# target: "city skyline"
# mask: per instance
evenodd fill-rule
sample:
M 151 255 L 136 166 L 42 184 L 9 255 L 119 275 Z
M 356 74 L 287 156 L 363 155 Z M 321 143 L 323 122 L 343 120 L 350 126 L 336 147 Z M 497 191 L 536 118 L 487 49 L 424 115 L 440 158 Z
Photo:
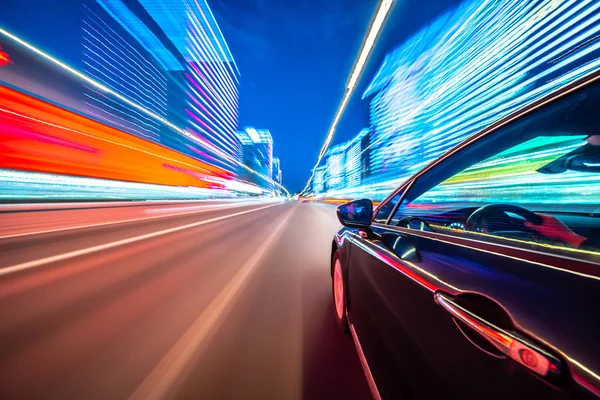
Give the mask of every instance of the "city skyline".
M 233 182 L 241 172 L 253 174 L 257 173 L 242 163 L 241 144 L 237 138 L 239 98 L 238 89 L 240 72 L 208 4 L 203 0 L 169 0 L 168 4 L 149 0 L 126 2 L 119 0 L 81 0 L 80 19 L 75 17 L 70 26 L 74 33 L 80 30 L 79 53 L 75 52 L 70 64 L 79 70 L 74 78 L 61 72 L 61 61 L 53 70 L 55 87 L 63 92 L 60 97 L 50 84 L 43 90 L 44 77 L 33 71 L 42 66 L 39 60 L 25 48 L 6 42 L 12 54 L 17 57 L 19 68 L 2 69 L 2 80 L 6 83 L 21 82 L 17 85 L 39 97 L 66 106 L 94 120 L 108 124 L 126 133 L 167 147 L 210 165 L 210 172 L 197 175 L 200 186 L 255 192 L 247 184 L 252 181 L 247 179 L 239 185 Z M 271 183 L 272 176 L 269 168 L 263 186 L 270 190 L 281 182 Z M 146 179 L 129 175 L 126 180 Z M 56 60 L 53 54 L 45 54 L 46 58 Z M 173 170 L 171 164 L 162 166 Z M 18 35 L 11 40 L 21 41 Z M 97 179 L 105 176 L 101 172 Z
M 266 3 L 228 1 L 230 7 L 225 9 L 223 1 L 214 0 L 204 4 L 213 9 L 206 14 L 215 20 L 203 29 L 211 30 L 226 39 L 218 39 L 214 47 L 225 49 L 225 61 L 238 61 L 231 69 L 239 75 L 239 114 L 237 127 L 255 125 L 269 128 L 278 144 L 278 155 L 284 165 L 294 166 L 286 169 L 284 182 L 291 192 L 298 192 L 310 171 L 316 150 L 324 136 L 337 100 L 337 95 L 345 78 L 345 70 L 349 70 L 378 2 L 361 2 L 349 13 L 344 12 L 345 20 L 326 23 L 326 16 L 338 15 L 343 7 L 339 1 L 322 4 L 318 1 L 296 9 L 293 15 L 297 24 L 282 27 L 287 34 L 268 36 L 269 45 L 264 42 L 268 20 L 280 23 L 292 16 L 279 3 L 266 9 Z M 155 54 L 161 54 L 156 64 L 163 68 L 173 69 L 169 75 L 185 74 L 184 69 L 173 68 L 172 64 L 185 64 L 186 60 L 182 54 L 182 34 L 167 23 L 170 17 L 165 16 L 165 3 L 151 0 L 118 1 L 104 0 L 96 3 L 115 8 L 112 13 L 131 13 L 135 18 L 120 15 L 121 22 L 128 22 L 128 32 L 148 28 L 153 35 L 143 36 L 146 46 L 163 43 Z M 11 5 L 8 10 L 6 27 L 51 54 L 83 71 L 86 67 L 81 64 L 81 54 L 72 50 L 81 47 L 81 36 L 67 35 L 66 44 L 64 38 L 58 39 L 55 31 L 48 29 L 52 13 L 45 15 L 33 14 L 29 11 L 36 6 L 34 0 L 30 7 L 23 7 L 23 3 L 10 0 Z M 350 135 L 368 124 L 368 110 L 362 102 L 352 98 L 350 109 L 343 118 L 334 143 L 349 139 Z M 290 41 L 309 47 L 312 61 L 318 59 L 324 63 L 320 69 L 305 69 L 300 53 L 286 54 L 266 69 L 265 62 L 273 51 Z M 198 146 L 176 140 L 164 142 L 170 147 L 216 164 L 221 168 L 231 171 L 231 165 L 223 164 L 222 156 L 216 157 L 205 149 L 198 155 Z M 82 10 L 77 0 L 57 3 L 56 11 L 66 18 L 83 19 Z M 290 123 L 299 117 L 303 107 L 294 105 L 296 101 L 311 103 L 311 118 L 302 118 L 307 128 L 299 130 L 299 125 Z M 280 98 L 285 91 L 275 91 L 263 80 L 267 76 L 277 82 L 286 81 L 292 95 Z M 445 1 L 437 4 L 429 10 L 419 12 L 425 20 L 444 10 L 455 2 Z M 252 36 L 272 50 L 265 53 L 241 44 Z M 399 40 L 396 27 L 385 29 L 381 41 L 396 44 Z M 392 10 L 395 19 L 405 19 L 403 12 L 412 9 L 413 4 L 395 6 Z M 383 58 L 384 50 L 378 48 L 364 75 L 372 73 L 377 60 Z M 186 107 L 196 115 L 203 110 L 190 98 Z M 315 28 L 310 34 L 298 22 L 315 20 Z M 289 79 L 294 70 L 289 68 L 291 62 L 304 70 L 293 79 Z M 168 120 L 184 128 L 189 123 L 178 121 L 179 116 L 168 115 Z M 212 131 L 204 128 L 214 136 L 219 135 L 226 141 L 228 136 L 211 125 Z M 255 13 L 261 18 L 255 24 L 245 17 Z M 182 10 L 173 10 L 174 0 L 168 8 L 173 16 L 181 15 Z M 168 92 L 177 87 L 169 83 L 178 79 L 169 79 Z M 168 111 L 172 110 L 171 96 L 167 100 Z M 216 123 L 221 129 L 225 118 Z M 198 74 L 193 67 L 188 75 Z M 342 37 L 350 39 L 342 41 L 335 39 Z M 274 14 L 285 18 L 273 19 Z M 139 24 L 131 24 L 136 17 Z M 239 23 L 246 23 L 241 31 Z M 274 68 L 280 73 L 269 73 Z M 257 84 L 259 76 L 263 83 Z M 265 104 L 265 96 L 270 97 Z
M 593 9 L 589 0 L 576 5 L 549 5 L 540 10 L 528 6 L 526 1 L 506 1 L 484 6 L 476 0 L 468 0 L 437 19 L 388 53 L 376 72 L 370 78 L 361 98 L 370 108 L 369 128 L 362 130 L 350 140 L 330 146 L 315 172 L 317 182 L 312 185 L 313 193 L 325 197 L 353 198 L 362 196 L 381 200 L 414 173 L 471 136 L 492 125 L 503 117 L 593 70 L 598 62 L 593 52 L 598 47 L 588 40 L 595 32 L 594 28 L 583 29 L 578 24 L 586 21 Z M 548 19 L 559 18 L 564 13 L 571 13 L 570 24 L 561 28 L 569 34 L 560 37 L 558 31 L 546 37 L 548 21 L 538 16 L 543 11 Z M 511 31 L 516 21 L 529 29 Z M 471 43 L 469 51 L 465 50 L 465 43 Z M 463 24 L 469 16 L 470 25 Z M 509 37 L 511 46 L 506 46 Z
M 131 399 L 462 399 L 592 399 L 600 396 L 600 355 L 594 303 L 600 292 L 600 145 L 598 105 L 600 101 L 600 0 L 2 0 L 0 23 L 0 293 L 1 300 L 0 399 Z

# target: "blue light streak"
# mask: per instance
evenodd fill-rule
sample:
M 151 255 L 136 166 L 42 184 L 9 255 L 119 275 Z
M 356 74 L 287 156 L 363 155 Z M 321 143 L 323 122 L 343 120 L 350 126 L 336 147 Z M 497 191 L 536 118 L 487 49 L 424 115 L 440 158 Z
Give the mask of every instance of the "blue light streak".
M 158 63 L 164 68 L 168 70 L 183 70 L 182 66 L 177 59 L 152 32 L 144 23 L 140 21 L 122 1 L 118 0 L 96 0 L 104 9 L 108 14 L 112 16 L 115 20 L 120 22 L 124 29 L 134 38 L 143 45 L 146 50 L 155 57 Z
M 354 149 L 351 157 L 346 156 L 346 187 L 326 184 L 335 173 L 325 168 L 322 178 L 326 185 L 314 183 L 323 196 L 369 196 L 380 199 L 418 170 L 459 143 L 502 118 L 583 76 L 597 71 L 600 66 L 600 3 L 593 0 L 567 1 L 549 0 L 534 2 L 526 0 L 503 0 L 492 2 L 469 0 L 456 9 L 445 14 L 388 54 L 362 96 L 370 102 L 371 131 L 368 145 L 361 148 L 361 157 L 368 160 L 368 173 L 360 175 L 356 170 L 359 166 Z M 327 166 L 329 153 L 324 156 L 322 166 Z

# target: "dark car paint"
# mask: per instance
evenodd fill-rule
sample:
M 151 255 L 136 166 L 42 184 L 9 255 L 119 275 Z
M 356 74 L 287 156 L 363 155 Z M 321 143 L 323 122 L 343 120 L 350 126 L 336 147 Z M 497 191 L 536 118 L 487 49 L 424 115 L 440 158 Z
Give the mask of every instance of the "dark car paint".
M 596 263 L 514 247 L 499 243 L 482 242 L 433 232 L 423 232 L 381 224 L 372 224 L 373 236 L 366 238 L 357 229 L 341 228 L 332 244 L 332 251 L 339 251 L 344 273 L 349 321 L 357 335 L 382 399 L 409 398 L 575 399 L 596 398 L 600 393 L 600 271 Z M 560 382 L 549 382 L 509 358 L 489 354 L 476 346 L 463 333 L 450 315 L 435 302 L 434 294 L 439 291 L 463 300 L 472 295 L 481 304 L 494 304 L 494 316 L 504 312 L 512 321 L 511 329 L 556 356 L 564 363 Z M 400 254 L 395 254 L 388 241 L 379 240 L 378 235 L 390 235 L 401 240 L 409 240 L 419 253 L 418 261 L 402 260 Z M 491 131 L 493 127 L 462 144 L 420 172 L 389 196 L 388 200 L 410 187 L 411 183 L 446 158 Z M 577 88 L 580 83 L 574 83 L 563 92 Z
M 479 398 L 483 394 L 488 398 L 585 398 L 594 396 L 575 383 L 576 379 L 592 385 L 596 379 L 568 360 L 566 356 L 594 371 L 598 370 L 600 349 L 596 340 L 600 335 L 598 321 L 582 317 L 597 315 L 596 309 L 600 299 L 600 283 L 597 279 L 546 267 L 500 254 L 490 254 L 475 248 L 460 247 L 428 238 L 397 228 L 374 226 L 374 232 L 406 235 L 416 242 L 424 261 L 417 264 L 405 262 L 396 258 L 382 242 L 362 239 L 359 235 L 345 233 L 339 254 L 352 254 L 352 267 L 346 266 L 349 303 L 349 319 L 356 331 L 383 398 L 428 398 L 442 395 L 448 398 Z M 515 329 L 553 351 L 566 361 L 575 378 L 567 375 L 557 386 L 551 386 L 519 364 L 507 358 L 498 359 L 483 352 L 467 340 L 447 313 L 435 303 L 433 293 L 438 290 L 455 295 L 462 293 L 477 293 L 493 299 L 508 311 L 513 319 Z

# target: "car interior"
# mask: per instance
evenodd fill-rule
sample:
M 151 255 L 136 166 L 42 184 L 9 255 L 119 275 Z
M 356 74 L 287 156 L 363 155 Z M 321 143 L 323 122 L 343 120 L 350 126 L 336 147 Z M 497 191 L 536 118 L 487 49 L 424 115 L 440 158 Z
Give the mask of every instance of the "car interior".
M 392 219 L 392 224 L 416 230 L 492 236 L 498 239 L 512 239 L 535 245 L 550 245 L 568 248 L 579 247 L 579 242 L 585 242 L 587 250 L 600 251 L 600 150 L 599 121 L 595 109 L 600 99 L 600 87 L 596 84 L 574 95 L 567 96 L 545 108 L 525 116 L 516 122 L 500 129 L 468 145 L 440 163 L 435 164 L 421 176 L 417 176 L 397 213 Z M 578 236 L 582 238 L 571 243 L 570 239 Z

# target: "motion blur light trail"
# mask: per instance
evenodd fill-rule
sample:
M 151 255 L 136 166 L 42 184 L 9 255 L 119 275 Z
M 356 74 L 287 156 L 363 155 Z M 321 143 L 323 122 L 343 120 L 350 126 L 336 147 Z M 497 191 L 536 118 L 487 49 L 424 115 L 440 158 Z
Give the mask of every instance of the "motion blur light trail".
M 305 193 L 309 188 L 314 177 L 316 168 L 318 167 L 330 144 L 338 124 L 354 91 L 354 90 L 378 36 L 393 3 L 393 0 L 382 0 L 380 4 L 376 15 L 372 23 L 349 80 L 346 89 L 343 99 L 337 111 L 331 126 L 330 127 L 316 163 L 311 173 L 311 175 L 302 193 Z
M 225 171 L 94 121 L 0 85 L 0 123 L 3 147 L 0 168 L 54 173 L 164 185 L 222 189 L 226 188 L 226 182 L 234 177 Z
M 27 201 L 64 200 L 68 201 L 77 200 L 128 200 L 205 199 L 237 197 L 237 193 L 230 190 L 223 190 L 194 187 L 169 186 L 74 176 L 11 170 L 0 170 L 0 201 Z M 251 185 L 246 185 L 245 191 L 259 195 L 262 193 L 261 189 Z M 236 181 L 229 181 L 231 185 Z
M 413 174 L 456 145 L 505 117 L 579 78 L 597 72 L 600 67 L 600 2 L 592 0 L 565 1 L 549 0 L 505 0 L 490 2 L 467 0 L 455 9 L 441 16 L 388 54 L 363 94 L 363 99 L 370 102 L 370 125 L 366 139 L 358 152 L 354 148 L 336 152 L 332 147 L 323 158 L 323 163 L 317 168 L 312 189 L 315 194 L 325 197 L 355 198 L 361 196 L 382 199 Z M 493 176 L 493 168 L 488 173 Z
M 0 67 L 6 66 L 7 64 L 12 63 L 9 54 L 3 51 L 2 52 L 2 48 L 0 45 Z
M 49 62 L 105 96 L 109 96 L 134 109 L 169 129 L 191 140 L 193 144 L 220 158 L 208 158 L 206 163 L 102 124 L 95 125 L 93 129 L 108 130 L 120 138 L 117 143 L 125 153 L 107 153 L 105 148 L 90 146 L 89 140 L 78 141 L 79 145 L 67 144 L 58 154 L 67 160 L 53 162 L 47 153 L 39 159 L 33 149 L 27 149 L 21 141 L 21 149 L 26 152 L 21 156 L 17 154 L 13 134 L 12 160 L 0 165 L 4 169 L 17 169 L 110 179 L 126 180 L 135 182 L 177 186 L 189 186 L 213 189 L 226 189 L 256 194 L 257 186 L 236 179 L 233 173 L 215 165 L 224 161 L 241 168 L 271 183 L 289 196 L 288 191 L 278 182 L 244 165 L 241 161 L 217 147 L 209 141 L 199 137 L 186 129 L 184 129 L 120 93 L 82 73 L 56 58 L 48 54 L 6 30 L 0 28 L 0 34 L 9 39 L 19 47 Z M 47 117 L 40 118 L 40 114 L 22 115 L 18 107 L 11 110 L 4 108 L 2 113 L 11 115 L 9 119 L 5 115 L 2 124 L 6 124 L 8 120 L 16 120 L 23 126 L 28 126 L 29 138 L 36 137 L 35 129 L 43 129 L 43 136 L 49 136 L 43 141 L 46 151 L 58 142 L 54 139 L 48 139 L 57 134 L 56 129 L 64 132 L 71 130 L 85 136 L 85 129 L 72 126 L 65 122 L 57 123 Z M 140 152 L 154 157 L 152 163 L 147 156 L 142 156 L 143 161 L 152 165 L 152 170 L 146 170 L 136 158 L 136 166 L 129 165 L 122 171 L 118 166 L 124 166 L 126 161 L 120 158 L 138 156 Z M 71 112 L 68 119 L 87 120 L 82 126 L 86 128 L 95 122 Z M 106 141 L 95 132 L 91 135 L 97 140 L 91 142 Z M 95 159 L 90 163 L 84 160 L 88 156 Z M 163 166 L 157 163 L 159 159 L 163 160 Z M 61 140 L 70 140 L 64 136 L 61 136 Z M 77 150 L 82 152 L 75 156 Z M 63 114 L 68 111 L 61 109 Z M 46 103 L 43 109 L 50 105 Z M 111 167 L 113 160 L 116 164 Z M 136 152 L 137 145 L 140 151 Z

